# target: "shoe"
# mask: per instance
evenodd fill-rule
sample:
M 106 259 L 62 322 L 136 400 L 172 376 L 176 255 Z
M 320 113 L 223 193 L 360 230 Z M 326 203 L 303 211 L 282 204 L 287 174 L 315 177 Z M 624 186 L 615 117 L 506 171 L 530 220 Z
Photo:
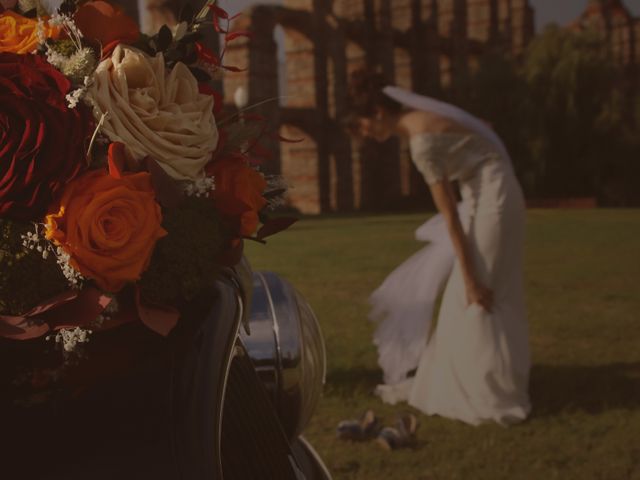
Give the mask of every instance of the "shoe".
M 376 437 L 380 430 L 380 426 L 379 421 L 373 410 L 369 409 L 361 416 L 360 420 L 345 420 L 340 422 L 337 427 L 337 435 L 339 439 L 357 441 L 364 441 Z
M 402 434 L 411 440 L 415 441 L 416 432 L 419 424 L 416 416 L 410 413 L 405 413 L 397 417 L 396 424 L 400 430 Z
M 386 427 L 381 430 L 376 438 L 376 442 L 384 449 L 388 451 L 394 450 L 399 448 L 408 447 L 415 445 L 416 439 L 416 433 L 418 426 L 417 418 L 412 414 L 408 413 L 398 416 L 393 427 Z

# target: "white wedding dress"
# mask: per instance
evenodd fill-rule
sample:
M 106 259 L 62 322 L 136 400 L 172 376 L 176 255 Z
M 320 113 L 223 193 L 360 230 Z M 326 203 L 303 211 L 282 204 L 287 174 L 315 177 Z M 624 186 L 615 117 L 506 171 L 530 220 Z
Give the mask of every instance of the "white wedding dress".
M 468 306 L 460 265 L 453 253 L 452 245 L 442 218 L 438 215 L 417 230 L 416 237 L 431 243 L 397 268 L 371 296 L 371 319 L 379 323 L 374 338 L 386 383 L 377 387 L 377 393 L 387 402 L 405 401 L 427 414 L 435 414 L 476 425 L 490 420 L 505 425 L 523 420 L 529 413 L 528 383 L 530 360 L 523 285 L 523 251 L 525 208 L 522 192 L 502 143 L 486 134 L 471 133 L 420 134 L 410 139 L 412 160 L 429 185 L 445 177 L 459 182 L 462 199 L 459 213 L 480 281 L 493 290 L 494 302 L 491 314 L 476 304 Z M 436 326 L 430 338 L 431 318 L 438 293 L 447 281 Z M 407 377 L 407 373 L 417 368 L 415 377 Z

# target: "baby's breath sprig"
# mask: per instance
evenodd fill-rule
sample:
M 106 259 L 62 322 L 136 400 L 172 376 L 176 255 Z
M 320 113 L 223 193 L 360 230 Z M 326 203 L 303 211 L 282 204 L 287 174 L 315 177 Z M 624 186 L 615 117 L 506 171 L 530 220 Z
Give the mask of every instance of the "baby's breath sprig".
M 86 78 L 90 76 L 98 65 L 99 59 L 93 48 L 83 45 L 83 34 L 77 26 L 73 17 L 74 8 L 68 4 L 65 8 L 61 8 L 48 19 L 50 25 L 58 27 L 65 32 L 67 38 L 59 40 L 42 41 L 44 34 L 44 26 L 39 25 L 38 36 L 44 46 L 47 61 L 58 69 L 66 76 L 70 78 L 75 85 L 84 85 L 81 89 L 86 88 Z M 68 101 L 74 106 L 78 103 L 81 93 L 73 91 L 71 99 L 67 96 Z
M 22 240 L 22 244 L 26 249 L 38 251 L 45 260 L 51 255 L 55 255 L 58 264 L 64 276 L 67 280 L 71 288 L 80 289 L 85 278 L 70 264 L 70 255 L 59 246 L 56 246 L 45 238 L 40 228 L 40 224 L 34 223 L 35 231 L 27 233 L 21 236 Z
M 43 259 L 47 259 L 49 255 L 52 251 L 52 245 L 40 234 L 39 229 L 39 224 L 36 223 L 34 224 L 35 230 L 34 232 L 28 232 L 25 234 L 21 235 L 22 240 L 22 244 L 25 248 L 29 250 L 33 250 L 41 253 Z
M 76 25 L 72 15 L 69 13 L 63 13 L 57 12 L 50 17 L 49 22 L 52 26 L 57 26 L 64 30 L 68 37 L 73 43 L 77 50 L 82 50 L 82 42 L 83 34 Z
M 85 280 L 81 273 L 72 266 L 70 262 L 71 258 L 70 255 L 59 246 L 55 248 L 55 253 L 57 258 L 57 262 L 61 269 L 71 288 L 76 289 L 81 289 L 84 281 Z
M 77 48 L 74 42 L 70 40 L 62 40 L 45 43 L 45 49 L 46 57 L 48 62 L 59 70 L 66 76 L 70 78 L 75 85 L 81 85 L 80 89 L 86 89 L 87 85 L 87 77 L 90 77 L 95 70 L 98 64 L 98 58 L 94 50 L 89 47 L 85 47 Z
M 211 192 L 215 190 L 215 180 L 213 176 L 196 179 L 195 181 L 185 183 L 184 187 L 184 191 L 187 196 L 204 197 L 208 195 Z
M 46 337 L 46 340 L 54 339 L 56 344 L 60 344 L 66 353 L 76 352 L 80 344 L 88 343 L 90 339 L 90 335 L 94 332 L 90 330 L 84 329 L 80 327 L 76 327 L 72 329 L 62 329 L 57 332 L 55 336 L 50 336 Z
M 45 24 L 42 18 L 38 16 L 36 27 L 36 33 L 38 40 L 38 46 L 42 46 L 45 45 L 46 41 Z
M 84 85 L 72 91 L 66 95 L 66 99 L 70 108 L 75 108 L 80 101 L 85 95 L 88 89 L 91 85 L 92 81 L 91 77 L 85 75 L 83 83 Z

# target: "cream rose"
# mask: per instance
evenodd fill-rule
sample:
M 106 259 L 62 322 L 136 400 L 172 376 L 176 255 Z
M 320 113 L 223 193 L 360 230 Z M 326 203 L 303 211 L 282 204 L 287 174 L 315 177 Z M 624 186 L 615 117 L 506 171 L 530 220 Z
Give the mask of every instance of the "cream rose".
M 96 117 L 107 114 L 102 130 L 112 142 L 121 142 L 126 145 L 128 157 L 137 163 L 148 155 L 155 159 L 172 178 L 183 180 L 193 180 L 203 176 L 205 167 L 218 143 L 218 133 L 213 114 L 213 97 L 199 93 L 198 82 L 186 66 L 178 62 L 171 71 L 167 72 L 162 53 L 152 57 L 132 47 L 118 45 L 111 56 L 99 64 L 87 96 L 93 105 Z

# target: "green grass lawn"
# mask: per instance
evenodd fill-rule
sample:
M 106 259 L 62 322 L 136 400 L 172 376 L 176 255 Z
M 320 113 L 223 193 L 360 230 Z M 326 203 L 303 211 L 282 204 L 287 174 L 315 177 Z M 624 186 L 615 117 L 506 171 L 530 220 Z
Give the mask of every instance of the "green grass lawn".
M 287 277 L 307 298 L 319 317 L 327 343 L 328 371 L 324 397 L 306 434 L 327 463 L 335 479 L 499 480 L 504 479 L 623 480 L 640 478 L 640 210 L 584 210 L 580 211 L 534 210 L 529 212 L 525 269 L 533 362 L 531 393 L 534 408 L 530 420 L 509 429 L 493 425 L 473 427 L 454 421 L 421 415 L 416 448 L 385 453 L 373 442 L 357 444 L 336 440 L 335 427 L 341 419 L 357 417 L 370 406 L 389 424 L 397 413 L 409 409 L 406 405 L 393 407 L 382 404 L 371 392 L 381 378 L 371 340 L 373 327 L 367 320 L 367 297 L 395 266 L 423 245 L 413 240 L 413 231 L 428 217 L 424 214 L 316 218 L 302 220 L 289 231 L 272 238 L 266 246 L 250 244 L 246 252 L 256 270 L 273 270 Z

